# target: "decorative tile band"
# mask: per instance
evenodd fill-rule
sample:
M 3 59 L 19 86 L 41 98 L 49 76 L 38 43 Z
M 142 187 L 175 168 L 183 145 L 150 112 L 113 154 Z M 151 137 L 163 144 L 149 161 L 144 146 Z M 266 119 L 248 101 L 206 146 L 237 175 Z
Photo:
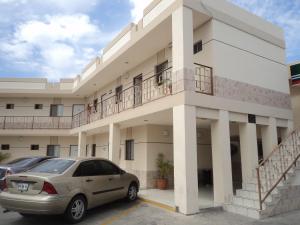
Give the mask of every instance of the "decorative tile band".
M 291 109 L 291 104 L 290 95 L 284 93 L 261 87 L 225 78 L 217 76 L 214 76 L 214 95 L 217 96 L 236 100 L 253 103 L 274 107 L 287 109 Z

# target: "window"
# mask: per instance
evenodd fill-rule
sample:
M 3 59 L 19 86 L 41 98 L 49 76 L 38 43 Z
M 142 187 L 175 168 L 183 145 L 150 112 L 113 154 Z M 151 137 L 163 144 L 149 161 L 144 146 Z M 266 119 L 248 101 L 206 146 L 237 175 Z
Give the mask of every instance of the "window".
M 47 156 L 59 157 L 60 155 L 60 146 L 58 145 L 48 145 L 47 148 Z
M 125 143 L 125 160 L 134 160 L 134 140 L 126 140 Z
M 194 53 L 195 54 L 196 54 L 201 51 L 202 51 L 202 41 L 203 40 L 199 41 L 194 44 L 194 49 L 193 47 L 194 51 L 193 49 Z
M 34 108 L 37 110 L 39 110 L 43 109 L 43 104 L 35 104 Z
M 50 116 L 53 117 L 59 117 L 63 116 L 63 114 L 64 106 L 60 104 L 52 104 L 50 107 Z
M 107 161 L 103 160 L 98 160 L 96 163 L 96 165 L 98 169 L 98 172 L 100 169 L 100 174 L 98 175 L 113 175 L 120 174 L 120 169 L 118 167 L 111 163 Z
M 290 67 L 291 73 L 291 77 L 292 85 L 299 85 L 300 83 L 300 62 L 299 64 L 293 65 Z
M 123 87 L 121 86 L 123 85 L 119 86 L 115 89 L 116 95 L 116 104 L 120 103 L 121 101 L 122 103 L 122 93 Z
M 97 172 L 96 164 L 94 160 L 89 160 L 91 161 L 86 161 L 81 163 L 75 171 L 73 176 L 75 177 L 92 176 L 96 176 L 99 172 L 98 170 Z
M 92 147 L 92 152 L 91 156 L 94 157 L 96 157 L 96 144 L 93 144 Z
M 8 144 L 2 144 L 1 146 L 1 150 L 9 150 L 10 149 L 10 145 Z
M 6 104 L 6 109 L 14 109 L 14 104 Z
M 166 61 L 160 64 L 155 67 L 156 78 L 156 82 L 159 86 L 160 85 L 163 83 L 163 76 L 164 72 L 168 67 L 168 61 Z
M 31 150 L 39 150 L 39 145 L 33 144 L 31 146 Z
M 42 173 L 57 174 L 61 174 L 65 171 L 72 165 L 73 165 L 75 161 L 74 160 L 56 159 L 50 159 L 52 160 L 48 160 L 38 165 L 29 171 L 32 172 Z

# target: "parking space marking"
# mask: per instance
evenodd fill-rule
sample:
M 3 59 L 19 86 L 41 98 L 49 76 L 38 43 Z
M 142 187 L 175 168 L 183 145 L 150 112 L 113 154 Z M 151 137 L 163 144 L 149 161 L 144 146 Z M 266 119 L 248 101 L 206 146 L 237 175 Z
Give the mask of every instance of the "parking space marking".
M 151 200 L 148 199 L 140 198 L 141 201 L 149 204 L 163 209 L 168 211 L 175 212 L 176 212 L 176 208 L 165 204 L 161 203 Z
M 142 202 L 138 202 L 137 204 L 128 209 L 123 211 L 116 215 L 111 217 L 102 223 L 101 225 L 107 225 L 111 224 L 116 221 L 120 220 L 121 218 L 130 215 L 128 214 L 140 207 L 141 203 Z

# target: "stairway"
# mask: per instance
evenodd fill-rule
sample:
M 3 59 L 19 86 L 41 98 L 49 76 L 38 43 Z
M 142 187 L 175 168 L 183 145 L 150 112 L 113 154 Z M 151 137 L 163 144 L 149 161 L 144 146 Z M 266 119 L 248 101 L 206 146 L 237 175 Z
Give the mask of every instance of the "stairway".
M 236 195 L 232 199 L 231 204 L 224 204 L 224 210 L 230 212 L 257 219 L 260 219 L 276 215 L 293 210 L 300 209 L 300 160 L 298 160 L 300 156 L 300 130 L 295 130 L 278 146 L 274 150 L 253 172 L 252 176 L 247 182 L 243 183 L 243 188 L 236 191 Z

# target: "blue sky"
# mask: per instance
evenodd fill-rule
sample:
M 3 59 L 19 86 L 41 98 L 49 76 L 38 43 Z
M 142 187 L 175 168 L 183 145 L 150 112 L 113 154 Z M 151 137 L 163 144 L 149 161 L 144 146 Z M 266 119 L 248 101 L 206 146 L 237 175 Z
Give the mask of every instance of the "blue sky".
M 51 80 L 57 80 L 60 78 L 73 77 L 80 73 L 83 68 L 91 59 L 100 54 L 101 50 L 122 28 L 132 21 L 136 21 L 141 17 L 143 8 L 152 0 L 31 0 L 0 0 L 0 77 L 45 77 Z M 235 4 L 284 28 L 287 42 L 287 62 L 300 60 L 300 36 L 298 32 L 300 25 L 300 0 L 228 0 Z

